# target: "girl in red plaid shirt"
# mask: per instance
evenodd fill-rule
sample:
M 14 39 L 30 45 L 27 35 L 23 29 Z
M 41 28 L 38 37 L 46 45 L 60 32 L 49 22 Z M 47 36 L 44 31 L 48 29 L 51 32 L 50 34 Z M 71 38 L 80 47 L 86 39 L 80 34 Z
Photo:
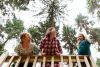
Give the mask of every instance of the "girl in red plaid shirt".
M 40 50 L 42 55 L 59 55 L 63 52 L 62 51 L 59 40 L 56 38 L 56 31 L 54 27 L 49 27 L 51 28 L 48 28 L 44 38 L 41 40 L 40 46 Z M 46 63 L 45 67 L 51 67 L 51 62 L 46 62 Z M 57 62 L 55 62 L 54 65 L 54 67 L 59 67 L 59 63 Z

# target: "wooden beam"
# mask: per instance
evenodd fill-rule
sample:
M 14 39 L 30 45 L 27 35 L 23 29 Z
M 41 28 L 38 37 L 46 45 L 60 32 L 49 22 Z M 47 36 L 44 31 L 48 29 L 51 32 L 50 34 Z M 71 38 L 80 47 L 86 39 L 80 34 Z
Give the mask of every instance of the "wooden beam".
M 69 57 L 69 67 L 73 67 L 73 65 L 72 60 L 70 55 Z
M 42 67 L 45 67 L 46 59 L 45 55 L 43 58 L 43 63 Z
M 15 67 L 18 67 L 20 63 L 22 57 L 20 55 L 15 65 Z
M 63 67 L 63 56 L 61 56 L 61 67 Z
M 51 59 L 51 67 L 54 67 L 54 56 L 52 56 Z
M 4 62 L 5 61 L 9 54 L 10 53 L 7 52 L 3 53 L 0 57 L 0 67 L 1 67 Z
M 84 56 L 84 60 L 86 65 L 86 67 L 90 67 L 90 65 L 86 56 Z
M 12 56 L 9 61 L 7 65 L 7 67 L 11 67 L 10 66 L 14 58 L 14 56 Z
M 76 56 L 76 60 L 77 60 L 78 67 L 81 67 L 81 65 L 80 61 L 79 56 Z
M 97 66 L 92 57 L 93 56 L 89 56 L 89 58 L 91 62 L 92 67 L 97 67 Z
M 38 58 L 38 56 L 35 56 L 34 63 L 33 61 L 33 66 L 31 67 L 36 67 L 36 63 Z
M 26 59 L 25 63 L 23 67 L 27 67 L 29 62 L 30 57 L 29 55 Z

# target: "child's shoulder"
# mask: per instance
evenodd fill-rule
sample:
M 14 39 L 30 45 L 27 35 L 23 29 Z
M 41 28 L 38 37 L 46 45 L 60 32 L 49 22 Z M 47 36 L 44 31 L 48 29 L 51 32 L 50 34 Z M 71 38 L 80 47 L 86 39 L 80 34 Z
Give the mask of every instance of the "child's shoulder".
M 90 44 L 91 43 L 87 40 L 84 40 L 80 43 L 86 44 Z
M 90 42 L 87 40 L 83 40 L 83 42 Z

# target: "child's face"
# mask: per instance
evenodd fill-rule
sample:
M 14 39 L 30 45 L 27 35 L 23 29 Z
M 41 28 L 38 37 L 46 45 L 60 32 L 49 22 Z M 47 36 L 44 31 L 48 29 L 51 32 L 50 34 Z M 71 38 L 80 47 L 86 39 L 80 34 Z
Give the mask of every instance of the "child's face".
M 51 35 L 54 37 L 56 37 L 56 31 L 54 29 L 52 32 L 51 30 Z
M 22 42 L 30 42 L 30 38 L 28 34 L 26 34 L 21 38 Z
M 78 37 L 79 40 L 83 40 L 84 38 L 82 34 L 81 33 Z

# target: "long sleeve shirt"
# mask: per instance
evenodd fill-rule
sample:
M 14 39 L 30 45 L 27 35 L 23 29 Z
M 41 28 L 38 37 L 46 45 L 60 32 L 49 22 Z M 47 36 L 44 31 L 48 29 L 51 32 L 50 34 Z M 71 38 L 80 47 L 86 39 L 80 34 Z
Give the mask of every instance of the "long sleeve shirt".
M 40 51 L 44 50 L 43 51 L 43 53 L 45 53 L 47 55 L 56 55 L 58 53 L 62 53 L 62 51 L 59 40 L 56 38 L 55 38 L 51 41 L 50 42 L 48 38 L 45 38 L 41 40 L 40 47 Z

